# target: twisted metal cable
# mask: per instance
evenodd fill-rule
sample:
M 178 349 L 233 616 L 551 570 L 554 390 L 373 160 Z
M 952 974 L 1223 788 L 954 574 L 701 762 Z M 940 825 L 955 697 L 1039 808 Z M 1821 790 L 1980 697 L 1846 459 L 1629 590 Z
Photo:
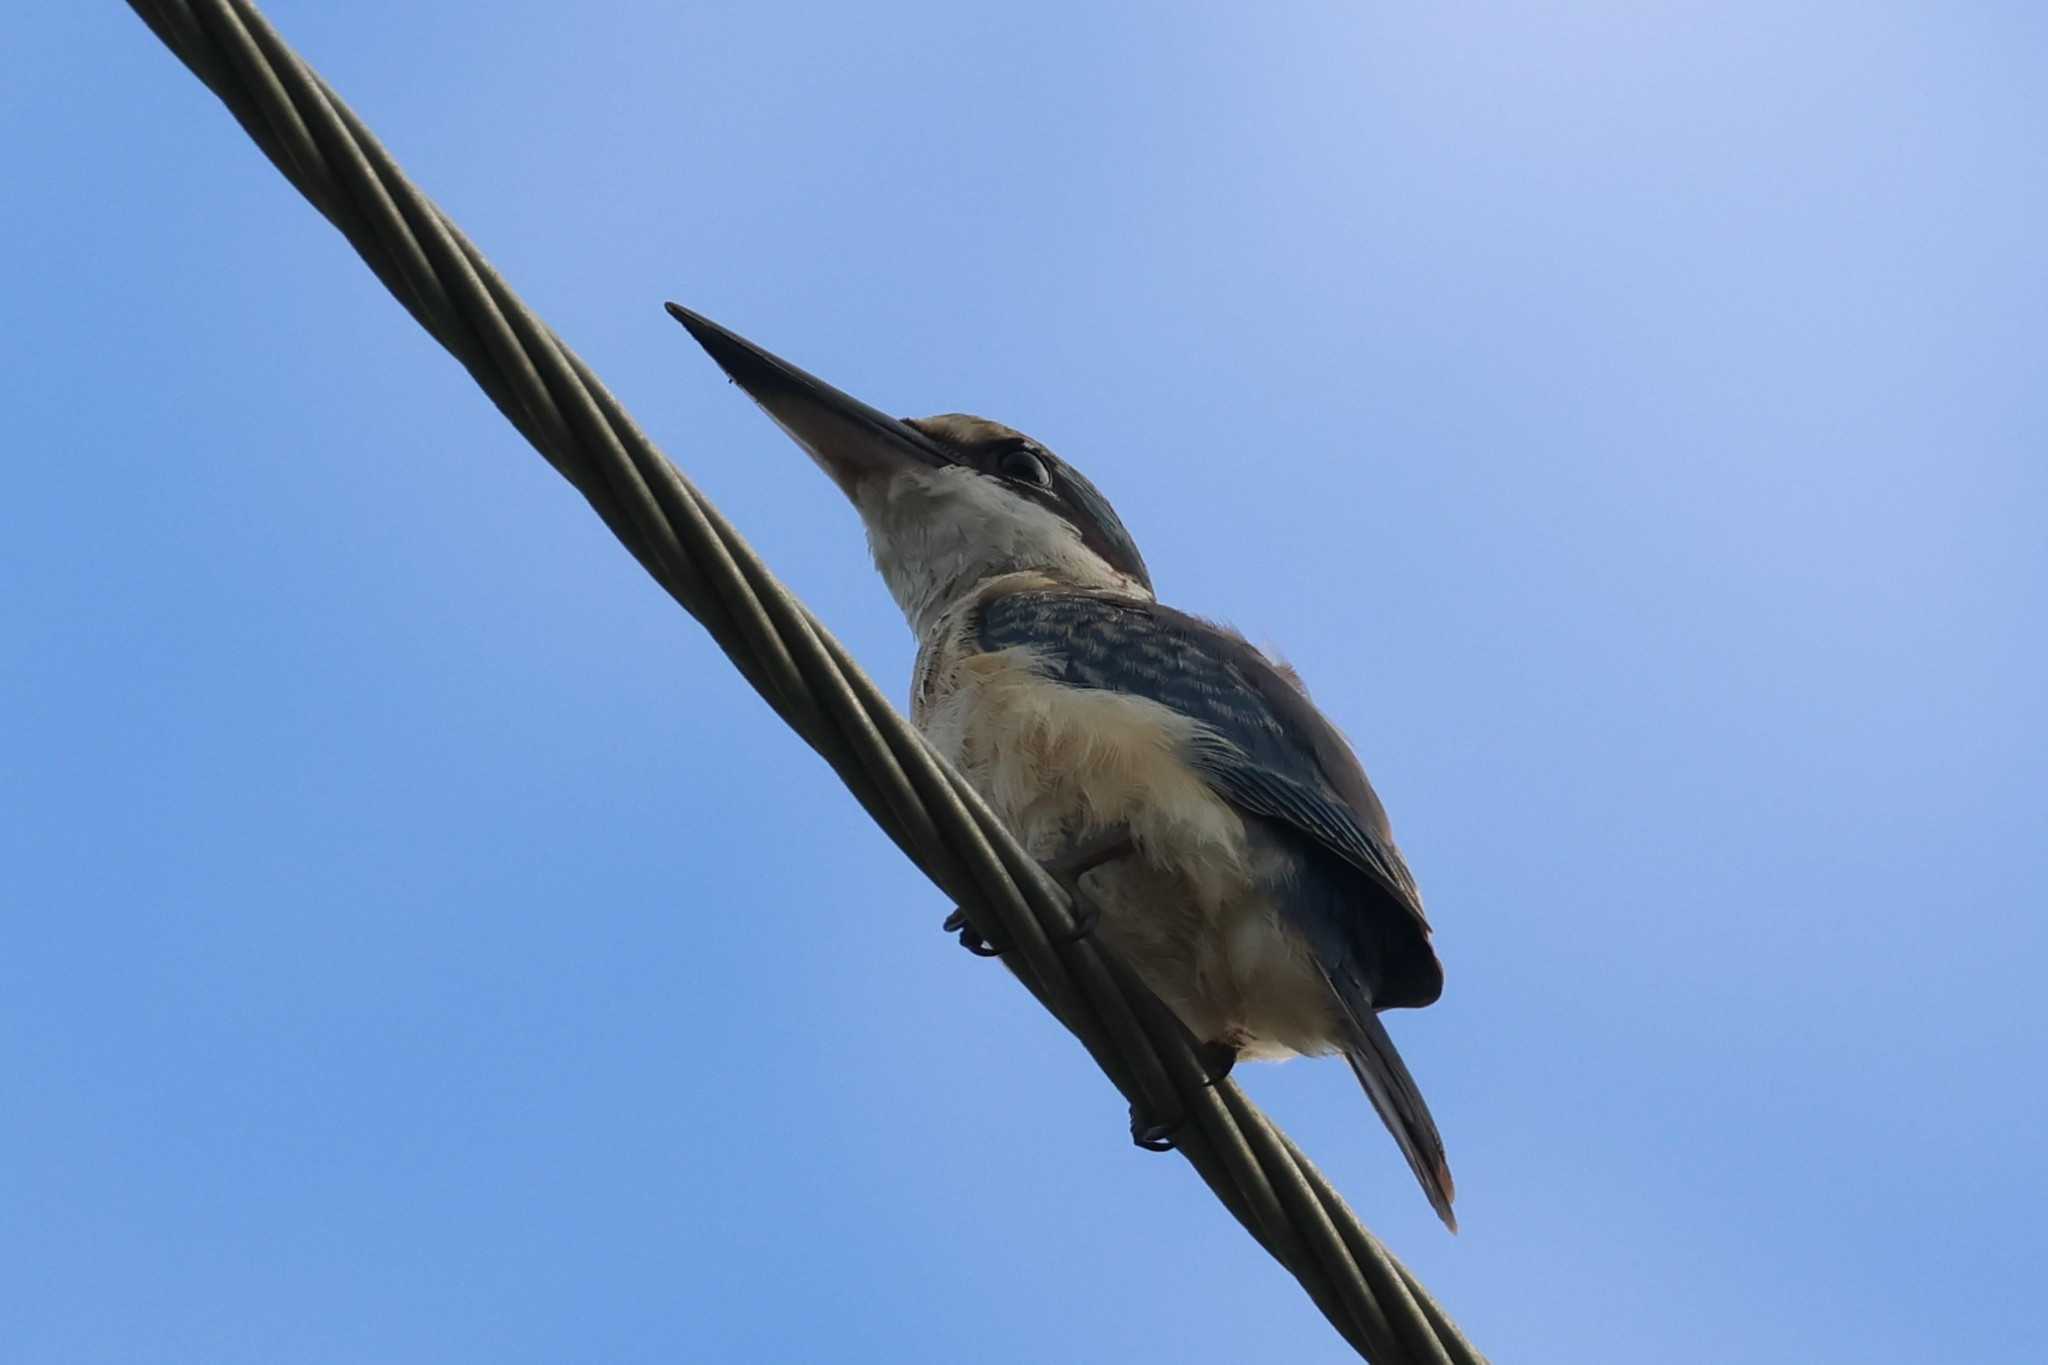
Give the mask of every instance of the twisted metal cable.
M 1119 1091 L 1149 1115 L 1185 1116 L 1175 1144 L 1230 1212 L 1297 1279 L 1340 1334 L 1363 1356 L 1384 1365 L 1483 1365 L 1483 1359 L 1405 1267 L 1364 1228 L 1311 1162 L 1228 1080 L 1210 1086 L 1186 1029 L 1121 963 L 1076 927 L 1066 895 L 1015 842 L 964 780 L 928 747 L 841 646 L 784 588 L 715 508 L 672 466 L 583 362 L 516 296 L 453 222 L 410 182 L 352 110 L 288 47 L 249 0 L 127 0 L 156 35 L 217 95 L 274 165 L 347 239 L 412 316 L 461 363 L 509 421 L 577 489 L 636 559 L 709 633 L 774 711 L 825 759 L 881 827 L 988 939 L 1010 945 L 1002 958 L 1034 996 L 1078 1038 Z

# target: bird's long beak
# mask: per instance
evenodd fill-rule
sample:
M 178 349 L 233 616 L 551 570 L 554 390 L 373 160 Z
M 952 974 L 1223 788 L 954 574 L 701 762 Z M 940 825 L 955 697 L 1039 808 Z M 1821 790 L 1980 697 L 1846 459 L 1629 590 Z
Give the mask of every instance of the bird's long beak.
M 665 306 L 725 371 L 851 498 L 862 481 L 910 466 L 938 467 L 955 463 L 955 457 L 931 437 L 835 388 L 695 312 L 671 302 Z

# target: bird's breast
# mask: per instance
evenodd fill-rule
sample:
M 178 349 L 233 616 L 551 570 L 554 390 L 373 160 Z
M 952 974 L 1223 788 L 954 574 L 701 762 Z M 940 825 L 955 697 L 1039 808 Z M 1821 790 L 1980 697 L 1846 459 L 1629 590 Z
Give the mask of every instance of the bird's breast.
M 1243 884 L 1247 867 L 1242 819 L 1216 795 L 1187 760 L 1197 723 L 1149 698 L 1068 685 L 1050 676 L 1036 652 L 1026 646 L 983 652 L 958 636 L 936 640 L 922 660 L 914 720 L 923 734 L 968 778 L 1036 857 L 1050 857 L 1075 842 L 1116 827 L 1127 827 L 1140 847 L 1192 861 L 1199 880 Z

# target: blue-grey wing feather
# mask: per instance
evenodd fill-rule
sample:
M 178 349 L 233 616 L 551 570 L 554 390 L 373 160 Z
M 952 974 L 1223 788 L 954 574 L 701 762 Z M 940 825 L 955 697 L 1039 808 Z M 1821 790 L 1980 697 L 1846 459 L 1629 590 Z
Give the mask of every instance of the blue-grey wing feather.
M 1243 750 L 1223 736 L 1202 736 L 1195 743 L 1195 761 L 1216 788 L 1242 809 L 1290 824 L 1377 881 L 1421 920 L 1423 916 L 1412 875 L 1394 847 L 1370 835 L 1349 808 L 1325 791 L 1249 760 Z

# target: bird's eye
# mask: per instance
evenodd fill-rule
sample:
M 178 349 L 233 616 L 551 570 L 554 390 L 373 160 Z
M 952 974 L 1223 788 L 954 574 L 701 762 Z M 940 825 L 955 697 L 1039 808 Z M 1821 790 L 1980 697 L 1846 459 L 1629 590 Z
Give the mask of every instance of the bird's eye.
M 1011 448 L 1003 452 L 996 461 L 996 470 L 1004 478 L 1041 488 L 1051 487 L 1050 473 L 1044 461 L 1029 449 L 1021 446 Z

